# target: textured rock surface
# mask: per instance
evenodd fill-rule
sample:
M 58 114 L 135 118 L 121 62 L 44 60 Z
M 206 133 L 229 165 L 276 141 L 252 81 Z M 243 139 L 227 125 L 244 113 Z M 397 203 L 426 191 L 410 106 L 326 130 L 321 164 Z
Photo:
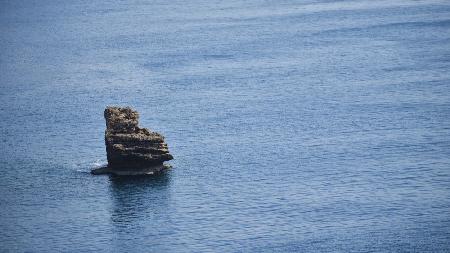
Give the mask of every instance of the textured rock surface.
M 108 168 L 113 171 L 142 171 L 148 168 L 150 171 L 154 168 L 162 168 L 163 162 L 173 159 L 170 153 L 162 135 L 156 132 L 152 132 L 145 128 L 138 127 L 139 113 L 129 107 L 107 107 L 104 112 L 106 123 L 105 140 L 108 163 Z

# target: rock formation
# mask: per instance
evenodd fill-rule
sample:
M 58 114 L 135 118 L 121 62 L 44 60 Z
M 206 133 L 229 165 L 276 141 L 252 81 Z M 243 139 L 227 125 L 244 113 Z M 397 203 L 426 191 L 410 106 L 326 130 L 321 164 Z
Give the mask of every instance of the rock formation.
M 147 174 L 152 174 L 166 168 L 162 163 L 173 159 L 173 157 L 169 152 L 167 144 L 164 141 L 164 137 L 160 134 L 138 126 L 139 113 L 129 107 L 107 107 L 104 112 L 106 122 L 105 141 L 107 154 L 108 166 L 104 168 L 93 170 L 92 173 L 97 174 L 110 173 L 122 175 Z

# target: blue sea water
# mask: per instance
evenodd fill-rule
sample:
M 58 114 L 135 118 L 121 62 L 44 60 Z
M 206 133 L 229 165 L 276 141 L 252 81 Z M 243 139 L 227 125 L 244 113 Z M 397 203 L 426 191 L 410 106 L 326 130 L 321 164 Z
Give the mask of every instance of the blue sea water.
M 131 1 L 72 1 L 0 0 L 0 252 L 450 252 L 450 2 L 433 0 L 349 1 L 328 0 L 280 1 L 255 0 Z M 125 178 L 89 175 L 92 168 L 106 163 L 103 110 L 108 105 L 130 105 L 140 112 L 142 125 L 164 134 L 174 157 L 172 170 L 158 177 Z

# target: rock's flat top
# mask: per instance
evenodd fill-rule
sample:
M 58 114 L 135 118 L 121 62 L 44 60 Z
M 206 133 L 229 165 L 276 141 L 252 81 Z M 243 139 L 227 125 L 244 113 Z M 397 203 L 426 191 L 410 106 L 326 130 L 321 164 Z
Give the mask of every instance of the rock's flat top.
M 164 137 L 160 134 L 138 126 L 139 122 L 139 116 L 138 112 L 129 107 L 107 107 L 104 112 L 106 123 L 105 140 L 108 163 L 108 169 L 103 171 L 127 172 L 124 174 L 147 174 L 153 170 L 158 170 L 165 161 L 173 160 L 173 156 L 169 152 L 168 147 L 164 140 Z
M 137 111 L 134 110 L 129 107 L 107 107 L 104 112 L 104 118 L 105 116 L 107 130 L 111 133 L 133 133 L 138 126 L 139 115 Z

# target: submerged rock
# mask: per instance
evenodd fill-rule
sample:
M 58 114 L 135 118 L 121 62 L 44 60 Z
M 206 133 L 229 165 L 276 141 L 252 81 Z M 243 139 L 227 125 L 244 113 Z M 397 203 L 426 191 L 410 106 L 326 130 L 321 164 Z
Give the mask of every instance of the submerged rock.
M 105 141 L 107 154 L 108 166 L 103 168 L 96 169 L 91 172 L 97 174 L 111 173 L 121 175 L 153 174 L 169 167 L 162 164 L 166 161 L 172 160 L 173 156 L 169 152 L 168 147 L 164 140 L 164 137 L 160 134 L 138 126 L 139 113 L 129 107 L 106 107 L 104 114 L 106 122 Z

